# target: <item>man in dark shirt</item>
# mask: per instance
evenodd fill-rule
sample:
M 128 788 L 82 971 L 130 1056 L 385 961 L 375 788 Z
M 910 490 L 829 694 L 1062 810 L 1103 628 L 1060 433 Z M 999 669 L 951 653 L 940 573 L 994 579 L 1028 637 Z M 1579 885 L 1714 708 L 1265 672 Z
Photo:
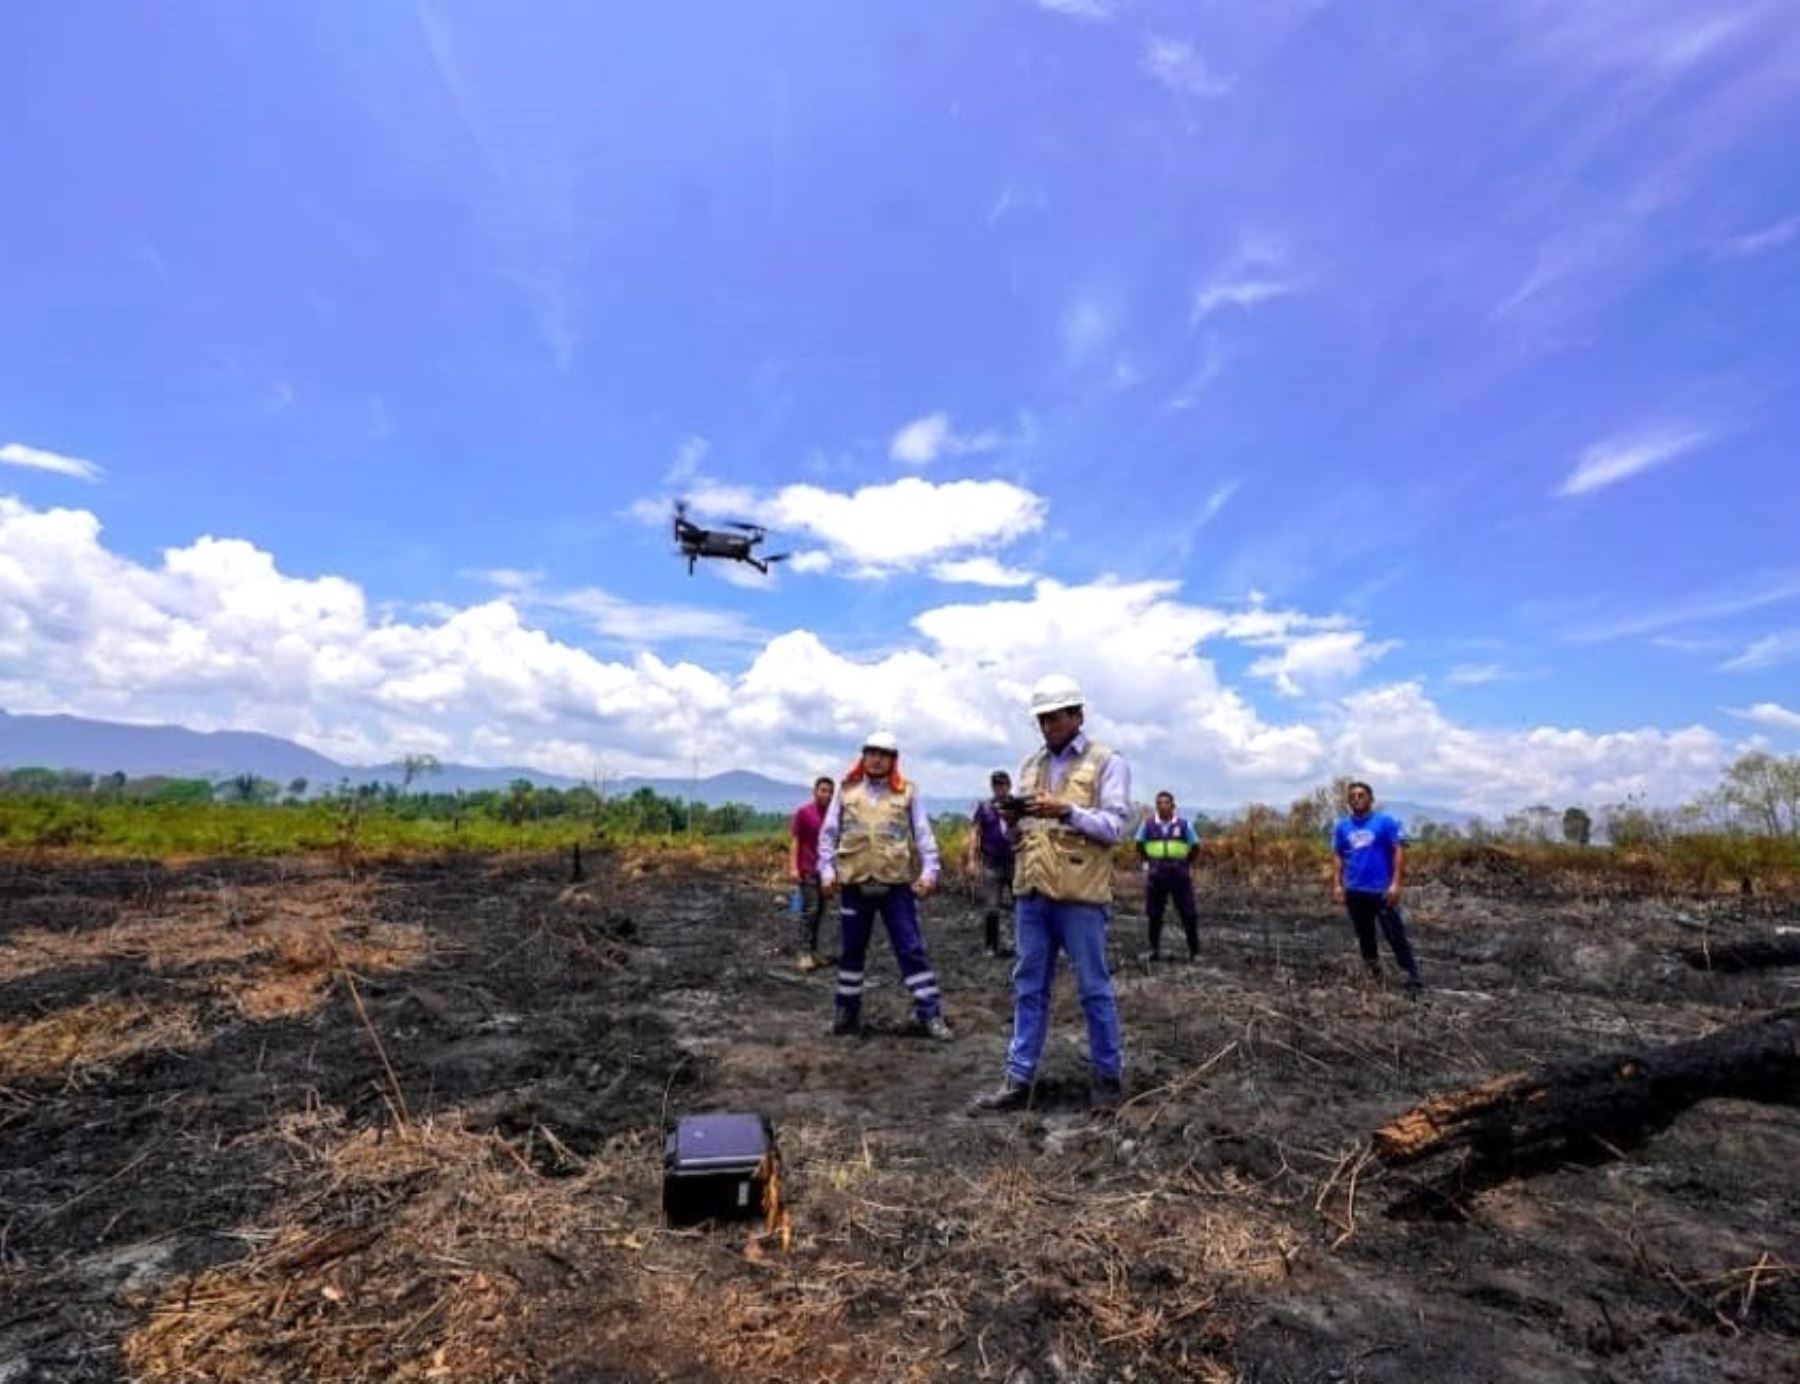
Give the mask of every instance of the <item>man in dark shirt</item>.
M 821 776 L 814 782 L 812 799 L 794 812 L 790 825 L 791 844 L 788 875 L 801 892 L 799 969 L 807 972 L 823 963 L 818 954 L 818 941 L 825 900 L 820 884 L 818 857 L 819 832 L 835 791 L 835 782 L 830 776 Z
M 976 805 L 973 813 L 966 869 L 980 884 L 984 909 L 984 938 L 987 955 L 994 958 L 1011 957 L 1014 949 L 1001 938 L 1001 910 L 1010 912 L 1013 906 L 1012 886 L 1014 867 L 1013 830 L 999 809 L 999 803 L 1012 793 L 1010 774 L 996 770 L 990 777 L 992 796 Z

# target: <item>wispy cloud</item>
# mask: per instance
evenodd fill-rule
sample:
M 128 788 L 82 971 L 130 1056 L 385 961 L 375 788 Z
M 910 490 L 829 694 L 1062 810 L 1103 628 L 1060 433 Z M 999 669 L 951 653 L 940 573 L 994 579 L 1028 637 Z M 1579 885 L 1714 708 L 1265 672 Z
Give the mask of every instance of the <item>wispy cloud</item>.
M 1006 434 L 994 429 L 985 429 L 971 434 L 954 430 L 949 413 L 939 411 L 913 420 L 899 429 L 891 439 L 889 451 L 891 458 L 909 465 L 924 466 L 945 455 L 956 456 L 994 451 L 1006 446 L 1010 440 Z
M 1284 269 L 1285 256 L 1278 248 L 1266 241 L 1247 239 L 1229 259 L 1215 270 L 1195 292 L 1190 315 L 1190 325 L 1197 324 L 1221 310 L 1228 308 L 1248 309 L 1264 302 L 1289 296 L 1297 292 L 1300 286 Z
M 1674 424 L 1600 440 L 1584 450 L 1577 465 L 1555 493 L 1565 497 L 1589 493 L 1608 487 L 1639 473 L 1668 463 L 1713 441 L 1716 434 L 1696 425 Z
M 1461 686 L 1480 686 L 1504 680 L 1508 675 L 1506 670 L 1501 664 L 1461 665 L 1452 669 L 1446 676 L 1445 680 L 1452 685 Z
M 1569 629 L 1564 636 L 1577 643 L 1597 643 L 1638 636 L 1657 634 L 1665 630 L 1722 619 L 1800 598 L 1800 573 L 1788 572 L 1770 576 L 1754 587 L 1709 593 L 1680 602 Z M 1663 639 L 1664 646 L 1675 647 L 1676 641 Z
M 1190 41 L 1176 38 L 1153 36 L 1147 40 L 1141 62 L 1143 71 L 1177 94 L 1214 98 L 1226 95 L 1231 89 L 1230 84 L 1208 68 Z
M 1745 258 L 1759 255 L 1787 244 L 1800 235 L 1800 216 L 1794 216 L 1758 229 L 1725 239 L 1716 248 L 1720 255 L 1732 258 Z
M 103 474 L 103 468 L 91 461 L 15 442 L 0 446 L 0 464 L 44 471 L 90 482 L 97 481 Z
M 704 436 L 690 435 L 679 444 L 669 467 L 664 476 L 664 483 L 675 486 L 685 485 L 697 476 L 700 467 L 710 450 L 710 444 Z
M 1800 731 L 1800 712 L 1773 702 L 1762 702 L 1747 708 L 1728 708 L 1731 714 L 1754 723 L 1781 730 Z
M 931 575 L 941 582 L 1003 588 L 1026 587 L 1036 580 L 1036 575 L 1029 571 L 1007 567 L 990 557 L 982 556 L 967 559 L 938 563 L 931 570 Z
M 1744 672 L 1760 671 L 1800 661 L 1800 628 L 1792 628 L 1769 634 L 1754 641 L 1739 655 L 1719 665 L 1721 671 Z
M 502 567 L 470 573 L 499 589 L 514 606 L 544 614 L 559 614 L 578 621 L 605 638 L 639 646 L 684 640 L 742 643 L 758 642 L 766 637 L 735 612 L 695 605 L 636 603 L 594 586 L 564 590 L 542 586 L 542 572 Z
M 1089 22 L 1103 21 L 1112 18 L 1115 10 L 1115 0 L 1036 0 L 1037 8 L 1068 17 Z

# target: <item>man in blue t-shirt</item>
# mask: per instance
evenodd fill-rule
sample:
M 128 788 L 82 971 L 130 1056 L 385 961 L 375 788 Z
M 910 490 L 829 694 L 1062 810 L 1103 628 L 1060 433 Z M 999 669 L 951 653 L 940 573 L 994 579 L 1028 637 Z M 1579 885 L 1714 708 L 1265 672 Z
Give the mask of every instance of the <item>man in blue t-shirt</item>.
M 1333 899 L 1345 906 L 1355 931 L 1364 964 L 1371 978 L 1380 976 L 1376 928 L 1386 937 L 1397 963 L 1407 976 L 1408 998 L 1416 998 L 1422 984 L 1418 965 L 1406 933 L 1404 918 L 1398 906 L 1404 884 L 1405 838 L 1402 824 L 1390 815 L 1375 811 L 1373 790 L 1366 782 L 1351 782 L 1346 794 L 1350 815 L 1337 823 L 1333 835 Z

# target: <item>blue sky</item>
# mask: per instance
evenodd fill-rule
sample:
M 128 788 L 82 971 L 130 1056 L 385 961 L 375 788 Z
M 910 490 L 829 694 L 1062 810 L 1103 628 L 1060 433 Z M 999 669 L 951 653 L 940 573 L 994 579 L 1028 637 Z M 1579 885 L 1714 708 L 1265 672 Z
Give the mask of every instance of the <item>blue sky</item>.
M 1284 793 L 1344 769 L 1380 774 L 1395 794 L 1483 806 L 1694 792 L 1745 746 L 1800 750 L 1800 15 L 1788 3 L 1170 4 L 1066 0 L 917 4 L 432 4 L 112 6 L 103 20 L 35 1 L 0 10 L 0 322 L 0 706 L 267 729 L 368 758 L 408 749 L 551 768 L 830 767 L 873 720 L 889 720 L 945 787 L 1027 747 L 1016 698 L 1039 672 L 1065 666 L 1093 684 L 1095 721 L 1152 775 L 1212 802 Z M 655 519 L 676 492 L 721 516 L 762 518 L 801 559 L 769 582 L 685 575 Z

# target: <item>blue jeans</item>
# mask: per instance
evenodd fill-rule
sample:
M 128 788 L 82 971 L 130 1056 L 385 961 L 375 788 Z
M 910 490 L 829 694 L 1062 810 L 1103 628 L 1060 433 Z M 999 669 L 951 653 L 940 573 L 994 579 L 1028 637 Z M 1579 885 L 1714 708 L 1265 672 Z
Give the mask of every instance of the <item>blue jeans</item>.
M 1058 901 L 1031 894 L 1016 900 L 1017 957 L 1013 973 L 1015 1000 L 1014 1031 L 1007 1059 L 1007 1077 L 1022 1084 L 1033 1080 L 1045 1041 L 1058 949 L 1067 953 L 1074 967 L 1078 995 L 1086 1017 L 1091 1065 L 1097 1078 L 1118 1079 L 1123 1067 L 1122 1031 L 1106 959 L 1107 910 L 1103 905 Z
M 915 895 L 910 886 L 894 885 L 879 893 L 867 893 L 858 885 L 843 886 L 840 908 L 841 947 L 835 1001 L 838 1012 L 853 1017 L 860 1012 L 865 980 L 866 954 L 877 914 L 884 923 L 904 981 L 913 998 L 916 1017 L 923 1022 L 941 1013 L 941 992 L 929 961 L 918 921 Z

